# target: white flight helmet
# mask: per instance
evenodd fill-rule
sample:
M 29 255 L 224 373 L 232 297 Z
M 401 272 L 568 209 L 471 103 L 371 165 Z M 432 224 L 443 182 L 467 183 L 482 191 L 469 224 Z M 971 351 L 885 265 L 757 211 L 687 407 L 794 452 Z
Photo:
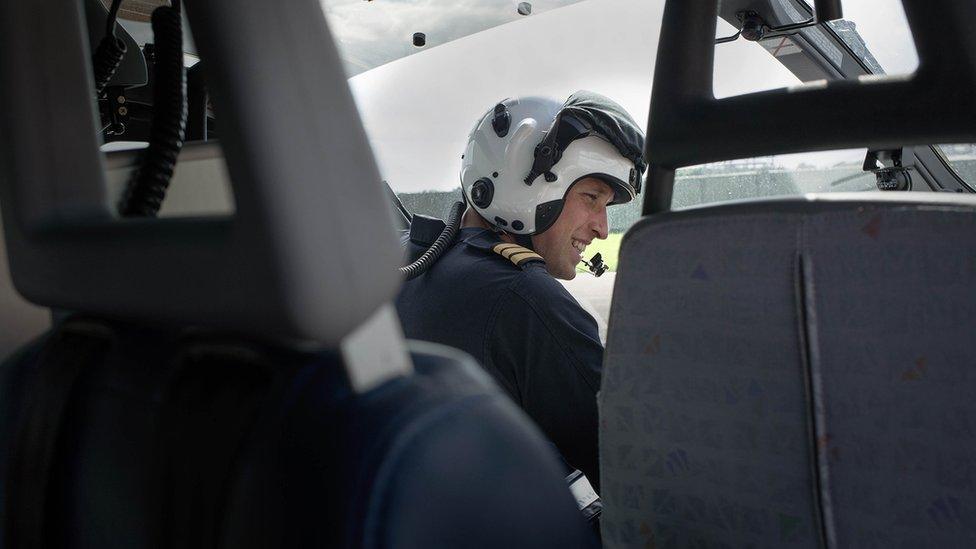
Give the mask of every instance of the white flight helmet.
M 462 160 L 461 183 L 466 200 L 486 221 L 507 232 L 520 235 L 538 234 L 548 229 L 561 213 L 566 193 L 574 183 L 586 177 L 596 177 L 609 184 L 616 194 L 610 204 L 629 202 L 640 192 L 641 175 L 646 167 L 643 160 L 643 133 L 620 106 L 604 97 L 590 92 L 578 92 L 565 102 L 543 97 L 525 97 L 505 100 L 493 107 L 479 122 L 471 134 Z

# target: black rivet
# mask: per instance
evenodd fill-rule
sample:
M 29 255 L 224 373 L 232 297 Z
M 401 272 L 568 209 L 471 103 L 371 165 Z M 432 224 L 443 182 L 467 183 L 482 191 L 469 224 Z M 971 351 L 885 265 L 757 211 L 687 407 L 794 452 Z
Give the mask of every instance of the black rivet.
M 493 178 L 497 178 L 499 174 L 498 174 L 497 170 L 496 172 L 493 172 L 492 176 Z
M 521 221 L 517 220 L 516 220 L 512 222 L 512 228 L 516 230 L 520 230 L 524 229 L 524 225 Z
M 545 172 L 544 177 L 547 182 L 554 182 L 557 180 L 557 176 L 554 173 L 550 172 Z
M 497 216 L 494 218 L 496 223 L 502 226 L 506 226 L 508 225 L 507 221 Z

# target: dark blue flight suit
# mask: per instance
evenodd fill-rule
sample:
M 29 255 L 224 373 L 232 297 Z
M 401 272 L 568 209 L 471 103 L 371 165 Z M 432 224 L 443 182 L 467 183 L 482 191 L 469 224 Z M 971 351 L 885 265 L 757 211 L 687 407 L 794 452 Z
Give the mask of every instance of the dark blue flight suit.
M 541 428 L 569 464 L 585 474 L 595 489 L 599 490 L 596 393 L 599 389 L 603 351 L 596 322 L 548 272 L 540 256 L 513 244 L 505 244 L 489 229 L 463 228 L 456 242 L 425 274 L 405 283 L 397 300 L 397 308 L 407 338 L 436 342 L 463 350 L 475 357 L 514 400 Z

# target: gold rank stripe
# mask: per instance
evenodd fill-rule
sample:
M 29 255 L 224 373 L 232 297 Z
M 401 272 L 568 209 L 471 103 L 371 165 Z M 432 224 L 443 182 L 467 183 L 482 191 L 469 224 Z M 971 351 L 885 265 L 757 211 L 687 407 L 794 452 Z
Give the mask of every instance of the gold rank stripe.
M 519 252 L 512 254 L 508 259 L 517 265 L 520 266 L 525 262 L 532 260 L 538 260 L 542 261 L 542 257 L 531 251 L 527 250 L 524 252 Z
M 517 266 L 520 266 L 527 261 L 536 260 L 543 261 L 543 257 L 528 249 L 518 245 L 509 243 L 502 243 L 493 247 L 492 250 L 502 256 L 509 260 Z
M 499 254 L 503 256 L 505 251 L 512 250 L 525 250 L 525 248 L 516 244 L 508 243 L 502 243 L 496 245 L 492 250 Z M 506 258 L 509 256 L 505 256 Z
M 496 246 L 496 252 L 498 253 L 507 259 L 511 259 L 514 254 L 518 254 L 526 252 L 530 252 L 531 251 L 519 245 L 513 244 L 505 244 Z

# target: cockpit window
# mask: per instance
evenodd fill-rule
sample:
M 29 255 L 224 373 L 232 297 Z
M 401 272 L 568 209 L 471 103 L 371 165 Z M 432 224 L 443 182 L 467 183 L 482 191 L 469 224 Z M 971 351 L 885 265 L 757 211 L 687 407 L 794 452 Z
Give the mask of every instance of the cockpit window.
M 814 11 L 808 2 L 801 0 L 772 0 L 762 12 L 721 7 L 716 49 L 714 94 L 718 98 L 789 86 L 805 82 L 856 78 L 867 75 L 904 75 L 913 73 L 919 65 L 913 39 L 900 0 L 853 0 L 842 2 L 844 19 L 829 22 L 826 29 L 811 25 Z M 722 84 L 721 71 L 739 70 L 750 84 L 731 87 Z M 770 71 L 767 67 L 759 76 L 752 66 L 760 53 L 776 59 L 780 71 Z M 778 73 L 786 72 L 791 77 L 784 77 Z
M 331 30 L 337 42 L 348 76 L 353 76 L 401 58 L 499 26 L 573 4 L 582 0 L 535 0 L 519 2 L 508 0 L 463 0 L 451 2 L 432 0 L 408 0 L 386 1 L 358 0 L 323 0 L 322 4 Z
M 968 143 L 964 144 L 945 144 L 941 145 L 937 148 L 941 153 L 943 157 L 954 172 L 971 188 L 976 188 L 976 144 Z
M 919 62 L 912 35 L 900 0 L 848 0 L 841 2 L 844 15 L 843 20 L 828 23 L 834 31 L 875 74 L 900 75 L 913 73 L 917 69 Z
M 516 11 L 519 2 L 490 0 L 487 5 L 504 6 L 505 17 L 518 18 L 431 48 L 437 33 L 426 26 L 427 45 L 415 53 L 357 74 L 348 79 L 381 173 L 406 206 L 420 213 L 444 218 L 452 201 L 460 197 L 459 171 L 469 132 L 488 109 L 507 97 L 534 95 L 564 98 L 581 89 L 602 94 L 621 104 L 638 121 L 647 121 L 655 56 L 663 13 L 664 0 L 638 1 L 532 2 L 531 15 L 523 16 Z M 358 10 L 381 8 L 388 3 L 359 1 Z M 412 48 L 412 27 L 397 40 Z M 329 22 L 336 28 L 341 20 L 330 14 Z M 348 31 L 333 29 L 341 41 Z
M 678 170 L 675 181 L 672 208 L 676 209 L 723 201 L 830 192 L 858 192 L 878 189 L 874 173 L 862 170 L 867 149 L 842 150 L 780 155 L 712 163 Z
M 716 44 L 715 55 L 713 66 L 713 93 L 716 98 L 722 98 L 797 85 L 801 84 L 801 80 L 784 65 L 778 57 L 790 52 L 783 49 L 790 46 L 780 46 L 770 41 L 755 42 L 739 38 L 735 40 Z M 719 19 L 717 26 L 717 36 L 722 37 L 732 37 L 738 30 L 724 19 Z
M 556 0 L 532 2 L 528 16 L 520 13 L 518 1 L 468 0 L 460 4 L 415 0 L 402 1 L 326 0 L 323 5 L 350 77 L 349 81 L 382 176 L 409 211 L 443 218 L 460 195 L 459 170 L 469 131 L 486 110 L 503 98 L 532 94 L 565 97 L 582 88 L 603 94 L 622 104 L 637 121 L 647 120 L 665 0 Z M 845 3 L 847 21 L 759 41 L 738 40 L 716 46 L 713 92 L 718 98 L 798 85 L 817 80 L 835 80 L 879 73 L 910 73 L 918 64 L 911 36 L 899 0 L 858 0 Z M 874 174 L 863 171 L 865 149 L 748 159 L 687 168 L 677 172 L 672 207 L 679 208 L 729 200 L 830 191 L 860 191 L 878 188 Z M 641 199 L 607 209 L 611 236 L 588 247 L 587 254 L 599 252 L 613 271 L 622 234 L 640 217 Z M 813 8 L 802 0 L 769 0 L 780 25 L 801 22 L 811 17 Z M 614 273 L 600 277 L 598 316 L 605 318 Z M 739 28 L 721 16 L 715 37 L 734 35 Z M 803 113 L 796 113 L 795 131 L 803 131 Z M 585 285 L 592 277 L 584 274 L 573 283 Z M 423 33 L 421 46 L 414 45 L 416 32 Z M 566 30 L 586 28 L 582 35 Z

